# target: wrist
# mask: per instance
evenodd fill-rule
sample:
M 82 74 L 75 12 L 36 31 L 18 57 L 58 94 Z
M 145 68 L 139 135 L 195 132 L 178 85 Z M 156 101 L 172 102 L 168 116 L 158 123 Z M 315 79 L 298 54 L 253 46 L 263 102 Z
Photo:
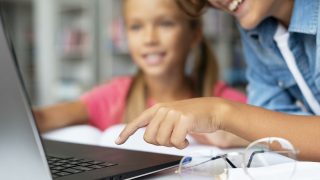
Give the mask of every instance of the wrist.
M 211 113 L 212 121 L 215 126 L 218 130 L 224 130 L 224 131 L 230 128 L 231 121 L 233 120 L 233 117 L 232 117 L 235 111 L 235 108 L 232 102 L 231 101 L 220 98 L 213 98 L 213 102 L 210 104 L 214 107 L 211 108 Z

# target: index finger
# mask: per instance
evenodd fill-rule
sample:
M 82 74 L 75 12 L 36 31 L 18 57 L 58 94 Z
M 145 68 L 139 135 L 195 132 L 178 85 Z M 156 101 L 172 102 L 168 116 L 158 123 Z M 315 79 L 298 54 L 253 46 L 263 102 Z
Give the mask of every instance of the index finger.
M 120 145 L 126 142 L 128 138 L 132 135 L 140 128 L 147 126 L 152 118 L 159 108 L 159 106 L 153 106 L 152 108 L 148 109 L 145 111 L 137 118 L 126 126 L 122 131 L 119 136 L 115 143 L 119 145 Z

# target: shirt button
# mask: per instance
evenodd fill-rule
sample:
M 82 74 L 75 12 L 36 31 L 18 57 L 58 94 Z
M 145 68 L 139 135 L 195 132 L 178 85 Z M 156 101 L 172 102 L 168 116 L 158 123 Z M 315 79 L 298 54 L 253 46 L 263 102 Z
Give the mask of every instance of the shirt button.
M 278 81 L 278 85 L 281 89 L 282 88 L 284 87 L 284 83 L 282 81 Z

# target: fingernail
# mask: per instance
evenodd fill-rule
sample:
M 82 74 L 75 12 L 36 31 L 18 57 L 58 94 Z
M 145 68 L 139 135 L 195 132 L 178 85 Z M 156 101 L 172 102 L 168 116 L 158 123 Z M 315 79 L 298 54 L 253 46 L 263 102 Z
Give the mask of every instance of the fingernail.
M 117 145 L 120 145 L 121 140 L 119 136 L 115 142 Z

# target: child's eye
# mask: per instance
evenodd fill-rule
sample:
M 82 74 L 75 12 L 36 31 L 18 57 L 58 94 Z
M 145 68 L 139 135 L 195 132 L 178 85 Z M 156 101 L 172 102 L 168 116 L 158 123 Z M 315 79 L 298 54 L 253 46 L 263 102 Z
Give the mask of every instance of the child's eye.
M 142 26 L 139 24 L 132 24 L 134 25 L 130 25 L 129 28 L 131 30 L 136 31 L 140 29 L 141 29 Z
M 164 27 L 170 27 L 174 26 L 174 22 L 172 21 L 166 20 L 168 21 L 164 21 L 160 22 L 160 25 Z

